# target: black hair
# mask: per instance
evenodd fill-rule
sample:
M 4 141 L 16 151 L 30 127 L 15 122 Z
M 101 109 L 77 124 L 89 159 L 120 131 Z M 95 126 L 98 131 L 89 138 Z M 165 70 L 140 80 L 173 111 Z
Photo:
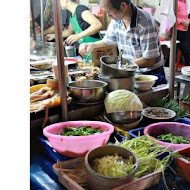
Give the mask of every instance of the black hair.
M 128 5 L 132 4 L 131 3 L 131 0 L 109 0 L 113 8 L 117 9 L 115 10 L 120 10 L 120 6 L 122 2 L 124 2 Z

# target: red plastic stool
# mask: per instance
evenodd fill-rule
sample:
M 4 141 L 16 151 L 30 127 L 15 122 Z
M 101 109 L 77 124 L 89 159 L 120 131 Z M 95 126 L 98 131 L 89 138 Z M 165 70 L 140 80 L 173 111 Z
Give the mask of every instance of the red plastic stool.
M 181 68 L 185 66 L 186 65 L 185 62 L 181 62 L 182 53 L 180 49 L 179 49 L 177 54 L 176 67 L 176 71 L 178 71 L 178 68 Z

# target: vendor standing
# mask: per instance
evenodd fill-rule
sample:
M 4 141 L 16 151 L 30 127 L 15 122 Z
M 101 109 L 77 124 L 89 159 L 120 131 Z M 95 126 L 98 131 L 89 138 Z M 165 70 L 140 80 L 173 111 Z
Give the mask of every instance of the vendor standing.
M 93 48 L 100 47 L 107 45 L 113 44 L 117 46 L 119 51 L 123 49 L 123 56 L 125 59 L 132 60 L 139 66 L 141 73 L 146 74 L 157 74 L 161 75 L 160 80 L 164 79 L 166 84 L 164 69 L 163 67 L 164 61 L 158 34 L 157 26 L 152 16 L 147 12 L 133 5 L 130 0 L 102 0 L 102 7 L 112 19 L 108 27 L 106 34 L 102 40 L 94 43 L 82 44 L 79 48 L 79 53 L 82 55 L 87 54 L 88 51 L 93 50 Z
M 71 12 L 72 16 L 70 16 L 69 21 L 70 21 L 68 29 L 63 31 L 62 34 L 64 38 L 67 37 L 66 42 L 69 44 L 73 44 L 76 42 L 80 43 L 78 44 L 93 42 L 99 41 L 101 38 L 101 36 L 99 32 L 102 28 L 102 24 L 101 23 L 90 11 L 86 6 L 82 5 L 78 5 L 77 3 L 73 2 L 70 0 L 60 0 L 60 2 L 62 9 L 67 9 Z M 49 34 L 45 37 L 49 40 L 51 40 L 55 38 L 55 34 Z

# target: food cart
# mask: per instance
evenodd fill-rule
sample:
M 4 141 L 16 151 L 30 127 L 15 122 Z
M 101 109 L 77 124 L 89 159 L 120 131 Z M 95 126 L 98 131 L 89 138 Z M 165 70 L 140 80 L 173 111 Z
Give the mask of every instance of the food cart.
M 60 97 L 61 97 L 59 106 L 49 107 L 48 119 L 44 121 L 46 114 L 46 109 L 44 109 L 39 112 L 34 112 L 30 113 L 31 120 L 30 124 L 31 130 L 31 167 L 30 169 L 31 189 L 81 189 L 79 190 L 85 189 L 67 176 L 65 174 L 57 172 L 55 168 L 55 163 L 64 161 L 68 161 L 69 162 L 64 162 L 66 166 L 72 165 L 76 161 L 69 157 L 60 154 L 54 150 L 49 142 L 43 135 L 41 125 L 45 126 L 59 122 L 81 120 L 95 120 L 109 122 L 104 115 L 105 106 L 103 101 L 99 102 L 96 104 L 71 104 L 67 105 L 67 81 L 65 73 L 63 49 L 63 43 L 58 39 L 62 39 L 60 22 L 59 1 L 55 0 L 53 1 L 56 41 L 56 45 L 58 69 L 58 84 Z M 155 101 L 161 99 L 169 94 L 171 100 L 174 96 L 174 91 L 175 87 L 174 82 L 174 64 L 171 63 L 175 62 L 175 49 L 176 35 L 175 28 L 174 26 L 171 44 L 170 53 L 170 79 L 169 84 L 158 86 L 147 91 L 141 91 L 135 90 L 133 91 L 144 104 L 145 107 L 150 104 L 153 96 Z M 160 178 L 161 172 L 151 174 L 134 183 L 130 183 L 130 186 L 125 186 L 117 189 L 127 188 L 130 189 L 158 189 L 165 188 L 165 179 L 169 188 L 173 188 L 180 189 L 180 188 L 187 189 L 189 188 L 189 184 L 181 179 L 181 178 L 170 171 L 166 171 L 166 176 Z M 110 142 L 115 143 L 115 140 L 121 141 L 124 135 L 126 139 L 131 139 L 134 131 L 128 130 L 127 131 L 119 129 L 119 125 L 115 125 L 116 129 L 110 138 Z M 152 123 L 152 121 L 146 118 L 140 120 L 136 127 L 140 129 Z M 184 123 L 188 125 L 190 124 L 188 119 L 179 119 L 174 121 Z M 174 8 L 176 11 L 176 4 Z

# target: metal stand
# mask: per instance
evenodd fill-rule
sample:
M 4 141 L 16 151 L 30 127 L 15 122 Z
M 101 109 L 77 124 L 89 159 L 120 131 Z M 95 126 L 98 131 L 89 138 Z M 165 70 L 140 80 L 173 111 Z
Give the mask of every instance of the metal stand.
M 53 7 L 54 17 L 55 35 L 56 46 L 57 56 L 58 70 L 58 74 L 59 92 L 61 97 L 62 113 L 62 119 L 63 121 L 67 121 L 68 120 L 68 116 L 67 99 L 66 79 L 65 72 L 64 60 L 63 49 L 63 43 L 62 38 L 63 40 L 62 33 L 61 17 L 60 6 L 60 0 L 53 0 Z
M 44 28 L 43 15 L 43 0 L 40 0 L 41 12 L 41 27 L 40 25 L 41 29 L 40 27 L 41 31 L 41 40 L 43 44 L 44 42 Z
M 176 35 L 177 37 L 176 23 L 175 23 L 172 29 L 172 37 L 170 43 L 170 54 L 169 67 L 170 71 L 169 86 L 169 95 L 170 99 L 173 99 L 174 97 L 174 81 L 175 73 L 176 57 Z M 176 16 L 176 21 L 177 19 L 177 14 L 178 4 L 178 0 L 175 0 L 174 5 L 174 12 Z
M 35 26 L 34 15 L 34 9 L 33 4 L 33 0 L 30 0 L 31 4 L 31 8 L 32 20 L 32 27 L 33 35 L 33 39 L 36 40 Z

